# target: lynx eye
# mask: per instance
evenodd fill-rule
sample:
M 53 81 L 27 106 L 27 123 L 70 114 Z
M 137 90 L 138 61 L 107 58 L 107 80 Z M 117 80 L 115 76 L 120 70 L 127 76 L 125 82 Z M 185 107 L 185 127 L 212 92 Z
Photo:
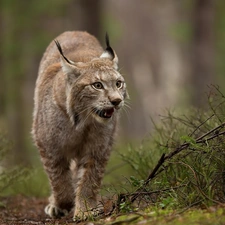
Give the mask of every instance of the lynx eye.
M 103 89 L 103 86 L 101 82 L 96 82 L 92 84 L 92 87 L 96 89 Z
M 116 82 L 117 89 L 118 88 L 119 89 L 123 87 L 123 82 L 119 80 Z

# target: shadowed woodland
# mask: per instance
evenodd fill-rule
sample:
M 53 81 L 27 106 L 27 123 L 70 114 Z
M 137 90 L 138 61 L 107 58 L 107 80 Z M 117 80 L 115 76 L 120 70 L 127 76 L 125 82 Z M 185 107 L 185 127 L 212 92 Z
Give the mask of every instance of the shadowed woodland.
M 198 199 L 190 199 L 189 204 L 184 203 L 184 208 L 202 202 L 204 198 L 215 203 L 220 201 L 224 202 L 223 183 L 223 175 L 213 176 L 207 181 L 207 185 L 211 187 L 220 179 L 221 184 L 210 197 L 204 188 L 205 182 L 200 174 L 206 173 L 204 163 L 209 164 L 208 171 L 217 163 L 221 168 L 225 168 L 223 163 L 216 160 L 224 158 L 224 153 L 219 152 L 224 146 L 222 139 L 224 122 L 223 106 L 225 87 L 225 2 L 221 0 L 164 0 L 160 1 L 152 0 L 122 0 L 118 1 L 108 0 L 44 0 L 17 1 L 0 0 L 0 121 L 0 147 L 6 144 L 10 150 L 10 157 L 2 163 L 8 167 L 12 165 L 21 165 L 32 166 L 39 165 L 39 156 L 32 142 L 30 133 L 31 127 L 33 103 L 33 94 L 40 60 L 47 46 L 56 36 L 65 31 L 72 30 L 83 30 L 95 35 L 105 48 L 104 38 L 106 31 L 109 35 L 111 44 L 119 58 L 119 67 L 126 80 L 130 97 L 129 103 L 130 107 L 122 112 L 120 128 L 118 138 L 118 149 L 124 149 L 120 153 L 121 157 L 133 170 L 126 171 L 126 176 L 136 170 L 138 179 L 134 178 L 129 181 L 134 187 L 131 192 L 121 195 L 120 205 L 128 200 L 132 203 L 138 199 L 145 205 L 147 196 L 153 203 L 164 195 L 158 195 L 157 190 L 161 193 L 168 191 L 172 185 L 176 193 L 180 202 L 187 197 L 185 193 L 190 193 L 198 185 L 200 195 Z M 147 145 L 147 149 L 159 147 L 150 153 L 155 155 L 145 161 L 138 162 L 142 157 L 132 147 L 128 149 L 128 143 L 137 143 L 146 138 L 150 134 L 154 136 L 157 130 L 158 145 Z M 191 155 L 197 160 L 205 156 L 200 150 L 205 147 L 206 139 L 213 144 L 213 149 L 220 154 L 216 155 L 208 150 L 213 161 L 196 164 L 190 169 L 187 165 Z M 175 171 L 182 157 L 187 161 L 182 162 L 183 169 L 191 171 L 198 183 L 186 181 L 184 174 L 177 175 Z M 155 183 L 150 189 L 146 188 L 150 181 L 161 172 L 164 181 L 169 174 L 170 180 L 165 185 L 162 192 L 162 186 Z M 180 153 L 180 148 L 183 153 L 175 158 L 171 156 L 171 152 Z M 124 204 L 124 211 L 129 210 L 130 205 Z M 181 129 L 177 124 L 177 120 L 182 124 Z M 112 168 L 115 163 L 117 159 L 113 159 Z M 161 122 L 165 127 L 157 126 Z M 142 168 L 134 166 L 144 164 Z M 149 197 L 149 191 L 155 192 Z M 179 139 L 177 135 L 181 135 L 183 139 Z M 190 112 L 190 117 L 184 117 Z M 141 193 L 148 192 L 148 196 Z M 175 113 L 166 113 L 171 110 Z M 185 116 L 177 117 L 177 114 Z M 201 169 L 197 165 L 202 165 Z
M 52 1 L 45 2 L 32 0 L 28 2 L 7 1 L 1 0 L 1 27 L 0 86 L 0 125 L 9 133 L 15 144 L 15 160 L 28 163 L 31 146 L 30 130 L 33 104 L 33 92 L 39 64 L 42 55 L 50 41 L 65 30 L 85 30 L 98 37 L 104 46 L 105 31 L 109 33 L 112 45 L 119 56 L 120 70 L 125 76 L 128 83 L 132 107 L 122 121 L 122 136 L 128 138 L 141 138 L 152 129 L 150 117 L 155 117 L 167 108 L 175 108 L 180 111 L 191 105 L 199 107 L 204 107 L 205 94 L 208 90 L 206 85 L 219 84 L 223 88 L 224 75 L 223 56 L 224 52 L 223 9 L 223 1 L 204 0 L 206 1 L 142 1 L 141 4 L 134 1 L 104 1 L 96 0 L 94 4 L 92 0 L 78 1 L 80 0 Z

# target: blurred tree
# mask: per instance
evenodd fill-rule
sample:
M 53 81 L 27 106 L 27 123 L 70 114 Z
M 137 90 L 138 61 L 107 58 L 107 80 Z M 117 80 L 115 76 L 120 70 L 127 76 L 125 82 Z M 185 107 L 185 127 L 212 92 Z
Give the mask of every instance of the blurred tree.
M 125 137 L 141 137 L 152 129 L 150 116 L 157 117 L 165 108 L 187 106 L 187 99 L 191 99 L 192 104 L 200 107 L 203 103 L 200 97 L 204 98 L 205 87 L 214 81 L 215 51 L 214 43 L 220 40 L 221 46 L 225 46 L 223 40 L 225 35 L 223 33 L 224 22 L 217 28 L 214 22 L 215 15 L 218 11 L 221 19 L 225 21 L 223 0 L 192 0 L 177 1 L 171 0 L 164 1 L 142 0 L 141 4 L 135 0 L 122 0 L 118 1 L 110 0 L 51 0 L 45 1 L 41 0 L 19 1 L 0 0 L 0 124 L 4 121 L 8 126 L 15 144 L 16 161 L 29 161 L 28 153 L 31 148 L 30 129 L 31 125 L 33 102 L 33 92 L 39 64 L 42 55 L 50 41 L 59 34 L 67 30 L 85 30 L 97 36 L 104 43 L 104 34 L 107 30 L 110 35 L 112 45 L 118 54 L 122 73 L 126 75 L 132 102 L 132 108 L 130 112 L 130 123 L 128 118 L 122 120 Z M 225 54 L 220 54 L 221 75 L 225 68 L 223 63 Z M 214 33 L 215 28 L 220 31 L 216 40 Z M 219 1 L 221 7 L 214 8 Z
M 3 41 L 0 41 L 0 127 L 1 125 L 1 119 L 3 118 L 4 112 L 4 94 L 3 90 L 4 84 L 4 77 L 2 67 L 3 69 L 3 64 L 2 66 L 3 61 L 2 59 L 3 53 L 1 49 L 3 49 Z M 2 37 L 3 23 L 3 17 L 1 9 L 0 11 L 0 37 Z
M 0 41 L 0 75 L 0 121 L 4 120 L 9 129 L 8 131 L 14 143 L 14 151 L 15 153 L 14 162 L 27 164 L 30 160 L 29 156 L 32 154 L 29 150 L 31 147 L 31 141 L 30 134 L 33 104 L 33 95 L 35 82 L 37 75 L 38 67 L 41 57 L 51 40 L 61 33 L 67 30 L 75 30 L 77 29 L 86 30 L 98 36 L 100 31 L 101 4 L 101 0 L 96 0 L 94 5 L 91 0 L 76 0 L 78 1 L 67 0 L 63 1 L 59 0 L 50 0 L 46 2 L 36 0 L 24 1 L 16 1 L 0 0 Z
M 2 55 L 2 75 L 4 76 L 3 81 L 3 87 L 2 87 L 5 104 L 5 110 L 8 123 L 11 134 L 13 139 L 15 143 L 15 150 L 17 154 L 16 160 L 26 162 L 27 158 L 23 151 L 25 150 L 24 143 L 24 139 L 25 135 L 24 130 L 24 119 L 23 114 L 24 110 L 24 106 L 22 98 L 23 74 L 23 67 L 21 53 L 23 51 L 22 46 L 23 39 L 22 39 L 20 27 L 17 23 L 19 14 L 19 10 L 22 4 L 18 2 L 10 2 L 2 1 L 1 14 L 2 12 L 2 39 L 3 43 L 1 57 Z
M 216 1 L 212 0 L 194 0 L 193 21 L 193 30 L 192 53 L 192 66 L 193 70 L 191 74 L 190 84 L 192 87 L 192 102 L 194 106 L 200 107 L 204 105 L 206 97 L 204 93 L 208 91 L 206 86 L 215 83 L 215 22 L 215 5 Z
M 123 0 L 115 2 L 111 0 L 107 7 L 116 15 L 117 21 L 121 26 L 122 33 L 119 40 L 119 44 L 117 52 L 120 57 L 119 59 L 121 64 L 125 70 L 127 80 L 130 80 L 130 85 L 132 104 L 132 109 L 130 115 L 132 122 L 125 125 L 125 133 L 131 137 L 143 137 L 152 127 L 150 116 L 155 118 L 162 110 L 175 104 L 181 99 L 179 93 L 185 78 L 182 70 L 183 64 L 183 58 L 180 50 L 180 46 L 176 39 L 172 36 L 171 31 L 174 25 L 179 19 L 179 5 L 172 0 L 166 1 L 142 1 L 142 4 L 137 4 L 137 0 Z
M 225 90 L 225 75 L 224 77 L 225 71 L 225 62 L 224 64 L 225 56 L 225 28 L 224 30 L 225 24 L 225 12 L 224 14 L 225 8 L 225 1 L 223 0 L 218 0 L 214 2 L 215 6 L 215 24 L 214 22 L 215 28 L 215 35 L 216 55 L 216 74 L 218 79 L 218 83 L 222 90 Z
M 94 4 L 93 5 L 93 0 L 80 0 L 80 5 L 82 12 L 83 16 L 82 27 L 89 32 L 94 35 L 95 35 L 99 40 L 101 31 L 102 25 L 102 19 L 103 21 L 102 14 L 102 0 L 94 0 Z

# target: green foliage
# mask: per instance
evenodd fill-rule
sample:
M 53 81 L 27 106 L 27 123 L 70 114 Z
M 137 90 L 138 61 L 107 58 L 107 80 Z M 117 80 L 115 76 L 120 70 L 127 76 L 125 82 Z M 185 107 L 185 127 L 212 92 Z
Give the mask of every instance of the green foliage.
M 0 132 L 0 176 L 0 191 L 1 195 L 2 195 L 7 192 L 9 187 L 13 184 L 21 181 L 21 179 L 25 179 L 29 174 L 28 170 L 19 167 L 19 166 L 11 168 L 7 168 L 6 164 L 8 159 L 7 156 L 9 156 L 10 149 L 12 145 L 6 137 L 6 135 L 5 135 Z
M 46 176 L 42 169 L 37 169 L 27 168 L 23 166 L 15 165 L 17 166 L 8 166 L 8 164 L 11 160 L 12 152 L 12 144 L 4 134 L 0 131 L 0 195 L 3 196 L 9 195 L 22 194 L 28 196 L 45 196 L 48 194 L 49 190 Z
M 140 180 L 133 176 L 130 176 L 130 180 L 131 184 L 133 187 L 137 187 L 138 188 L 143 186 L 144 182 L 144 180 Z
M 137 201 L 139 200 L 140 205 L 156 205 L 162 208 L 173 208 L 178 207 L 182 208 L 189 207 L 196 205 L 207 206 L 225 202 L 225 144 L 224 140 L 225 128 L 225 96 L 221 93 L 219 88 L 214 86 L 208 97 L 209 104 L 207 109 L 201 110 L 192 109 L 183 116 L 178 116 L 168 111 L 167 116 L 162 116 L 159 124 L 154 123 L 155 128 L 148 140 L 144 140 L 139 148 L 130 147 L 127 153 L 121 155 L 122 159 L 130 165 L 136 175 L 130 178 L 130 182 L 132 189 L 126 196 L 130 196 L 129 200 L 138 193 Z M 165 154 L 164 160 L 155 174 L 148 182 L 146 180 L 150 173 L 156 166 L 162 154 Z
M 120 212 L 125 213 L 132 212 L 133 210 L 133 208 L 132 208 L 130 203 L 126 201 L 122 202 L 121 202 L 119 206 L 119 208 Z
M 33 168 L 26 168 L 22 167 L 20 179 L 17 179 L 17 181 L 12 183 L 11 184 L 8 189 L 3 193 L 9 195 L 21 194 L 25 196 L 38 197 L 44 197 L 49 196 L 50 191 L 48 182 L 47 177 L 42 167 L 39 167 L 35 169 Z M 27 171 L 27 174 L 24 173 L 24 171 Z

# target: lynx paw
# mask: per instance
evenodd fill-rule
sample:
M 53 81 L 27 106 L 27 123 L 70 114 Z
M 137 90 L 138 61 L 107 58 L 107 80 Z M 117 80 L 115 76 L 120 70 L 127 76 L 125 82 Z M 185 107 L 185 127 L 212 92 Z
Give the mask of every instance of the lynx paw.
M 87 211 L 83 211 L 75 212 L 73 219 L 73 220 L 78 222 L 79 221 L 84 221 L 90 219 L 92 220 L 99 216 L 103 214 L 104 212 L 102 208 L 100 209 L 101 208 L 95 209 L 97 208 Z
M 67 215 L 68 213 L 68 211 L 64 209 L 61 209 L 52 204 L 50 204 L 46 206 L 45 209 L 45 213 L 51 217 L 52 218 L 59 218 Z

